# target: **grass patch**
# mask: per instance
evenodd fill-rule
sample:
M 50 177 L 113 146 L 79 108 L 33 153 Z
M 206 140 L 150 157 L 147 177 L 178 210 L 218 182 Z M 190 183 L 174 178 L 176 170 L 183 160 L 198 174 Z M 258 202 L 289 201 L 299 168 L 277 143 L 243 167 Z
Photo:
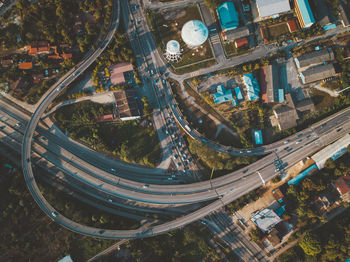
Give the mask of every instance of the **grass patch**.
M 282 35 L 289 33 L 289 29 L 286 23 L 279 23 L 281 24 L 268 25 L 270 26 L 262 27 L 261 29 L 265 39 L 269 40 L 267 41 L 272 41 L 277 39 Z
M 319 111 L 332 105 L 334 101 L 334 98 L 332 97 L 327 93 L 321 91 L 317 89 L 312 89 L 312 94 L 311 98 L 315 106 L 315 108 L 318 112 Z

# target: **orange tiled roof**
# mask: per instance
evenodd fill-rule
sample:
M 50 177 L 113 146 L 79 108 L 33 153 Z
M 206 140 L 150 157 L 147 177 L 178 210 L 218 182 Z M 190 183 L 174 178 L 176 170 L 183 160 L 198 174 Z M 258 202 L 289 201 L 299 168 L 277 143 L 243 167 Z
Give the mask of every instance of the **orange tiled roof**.
M 32 62 L 21 62 L 23 63 L 19 63 L 19 68 L 22 69 L 32 69 L 33 65 Z

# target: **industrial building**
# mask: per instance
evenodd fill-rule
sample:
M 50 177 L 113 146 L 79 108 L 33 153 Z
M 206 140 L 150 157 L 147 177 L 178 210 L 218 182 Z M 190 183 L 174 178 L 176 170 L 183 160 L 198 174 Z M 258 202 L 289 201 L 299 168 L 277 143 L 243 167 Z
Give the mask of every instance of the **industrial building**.
M 284 102 L 284 90 L 281 86 L 280 82 L 278 66 L 275 64 L 261 67 L 260 72 L 261 95 L 262 100 L 266 103 L 280 103 Z
M 260 89 L 257 79 L 254 77 L 252 73 L 247 74 L 243 75 L 243 82 L 247 89 L 247 92 L 249 101 L 253 101 L 254 100 L 259 99 L 259 95 Z
M 347 147 L 350 143 L 350 135 L 348 134 L 343 137 L 335 142 L 329 145 L 320 151 L 315 154 L 311 157 L 315 162 L 318 168 L 321 169 L 323 168 L 325 163 L 327 159 L 331 158 L 335 160 L 346 153 L 347 151 Z
M 121 119 L 123 121 L 138 119 L 140 118 L 140 114 L 137 103 L 135 99 L 136 95 L 135 91 L 131 89 L 127 89 L 129 90 L 119 90 L 114 92 L 115 101 L 117 118 Z
M 226 31 L 230 30 L 235 29 L 239 26 L 239 18 L 238 13 L 235 7 L 233 2 L 229 1 L 231 2 L 225 2 L 219 6 L 218 6 L 216 10 L 219 18 L 221 27 L 223 32 Z
M 308 0 L 294 0 L 295 7 L 295 11 L 297 15 L 299 22 L 302 28 L 308 28 L 312 26 L 315 22 L 315 20 L 311 9 L 309 4 Z
M 303 84 L 307 84 L 322 80 L 324 80 L 328 78 L 333 77 L 336 75 L 336 72 L 333 64 L 328 64 L 326 65 L 321 65 L 310 68 L 300 73 L 300 77 L 302 81 Z
M 188 47 L 193 48 L 198 47 L 204 44 L 204 43 L 208 38 L 208 33 L 209 35 L 208 29 L 201 21 L 197 20 L 192 20 L 185 23 L 181 31 L 181 36 L 183 40 L 187 45 Z
M 277 125 L 280 130 L 283 130 L 291 128 L 297 125 L 297 121 L 299 120 L 299 117 L 294 104 L 294 103 L 290 93 L 289 95 L 289 93 L 285 95 L 286 99 L 286 105 L 282 105 L 279 107 L 273 110 L 274 115 L 272 119 L 271 118 L 271 122 L 273 125 Z
M 335 57 L 332 48 L 326 48 L 324 49 L 316 50 L 316 51 L 309 53 L 304 54 L 298 57 L 294 58 L 295 63 L 298 69 L 303 68 L 309 67 L 315 65 L 334 60 Z
M 289 0 L 256 0 L 256 3 L 260 18 L 263 19 L 270 18 L 270 17 L 274 18 L 279 16 L 279 14 L 288 12 L 291 10 L 289 2 Z

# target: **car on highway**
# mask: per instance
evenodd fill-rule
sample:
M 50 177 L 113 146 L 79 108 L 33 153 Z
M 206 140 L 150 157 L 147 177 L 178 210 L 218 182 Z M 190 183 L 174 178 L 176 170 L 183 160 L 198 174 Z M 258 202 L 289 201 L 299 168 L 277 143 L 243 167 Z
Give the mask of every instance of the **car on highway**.
M 113 168 L 110 169 L 111 172 L 115 172 L 116 170 Z
M 54 217 L 57 217 L 58 215 L 59 214 L 55 211 L 54 211 L 50 214 Z
M 113 200 L 112 199 L 108 199 L 109 202 L 113 202 Z
M 149 186 L 150 185 L 146 184 L 144 185 L 143 186 L 144 190 L 145 189 L 149 188 Z

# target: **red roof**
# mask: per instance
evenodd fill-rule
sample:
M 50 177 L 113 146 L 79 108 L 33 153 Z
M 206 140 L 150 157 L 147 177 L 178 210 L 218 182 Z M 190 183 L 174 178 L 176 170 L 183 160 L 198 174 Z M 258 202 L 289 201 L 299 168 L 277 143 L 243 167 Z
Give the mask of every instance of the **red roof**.
M 293 32 L 298 30 L 298 26 L 296 22 L 296 20 L 288 20 L 287 23 L 288 27 L 290 32 Z
M 343 195 L 349 192 L 350 192 L 350 175 L 346 175 L 337 179 L 334 183 L 335 186 L 338 191 L 341 195 Z
M 114 119 L 114 115 L 112 114 L 108 114 L 110 115 L 105 115 L 98 117 L 96 117 L 96 122 L 102 122 L 113 121 Z
M 32 62 L 22 62 L 20 63 L 19 64 L 19 68 L 22 69 L 32 69 L 33 66 Z
M 29 51 L 29 55 L 34 55 L 39 52 L 48 52 L 50 50 L 50 46 L 48 42 L 46 41 L 38 41 L 40 42 L 32 43 L 29 47 L 28 45 Z
M 236 48 L 242 47 L 243 46 L 248 45 L 248 41 L 246 37 L 242 37 L 244 38 L 237 39 L 235 40 L 235 44 Z

